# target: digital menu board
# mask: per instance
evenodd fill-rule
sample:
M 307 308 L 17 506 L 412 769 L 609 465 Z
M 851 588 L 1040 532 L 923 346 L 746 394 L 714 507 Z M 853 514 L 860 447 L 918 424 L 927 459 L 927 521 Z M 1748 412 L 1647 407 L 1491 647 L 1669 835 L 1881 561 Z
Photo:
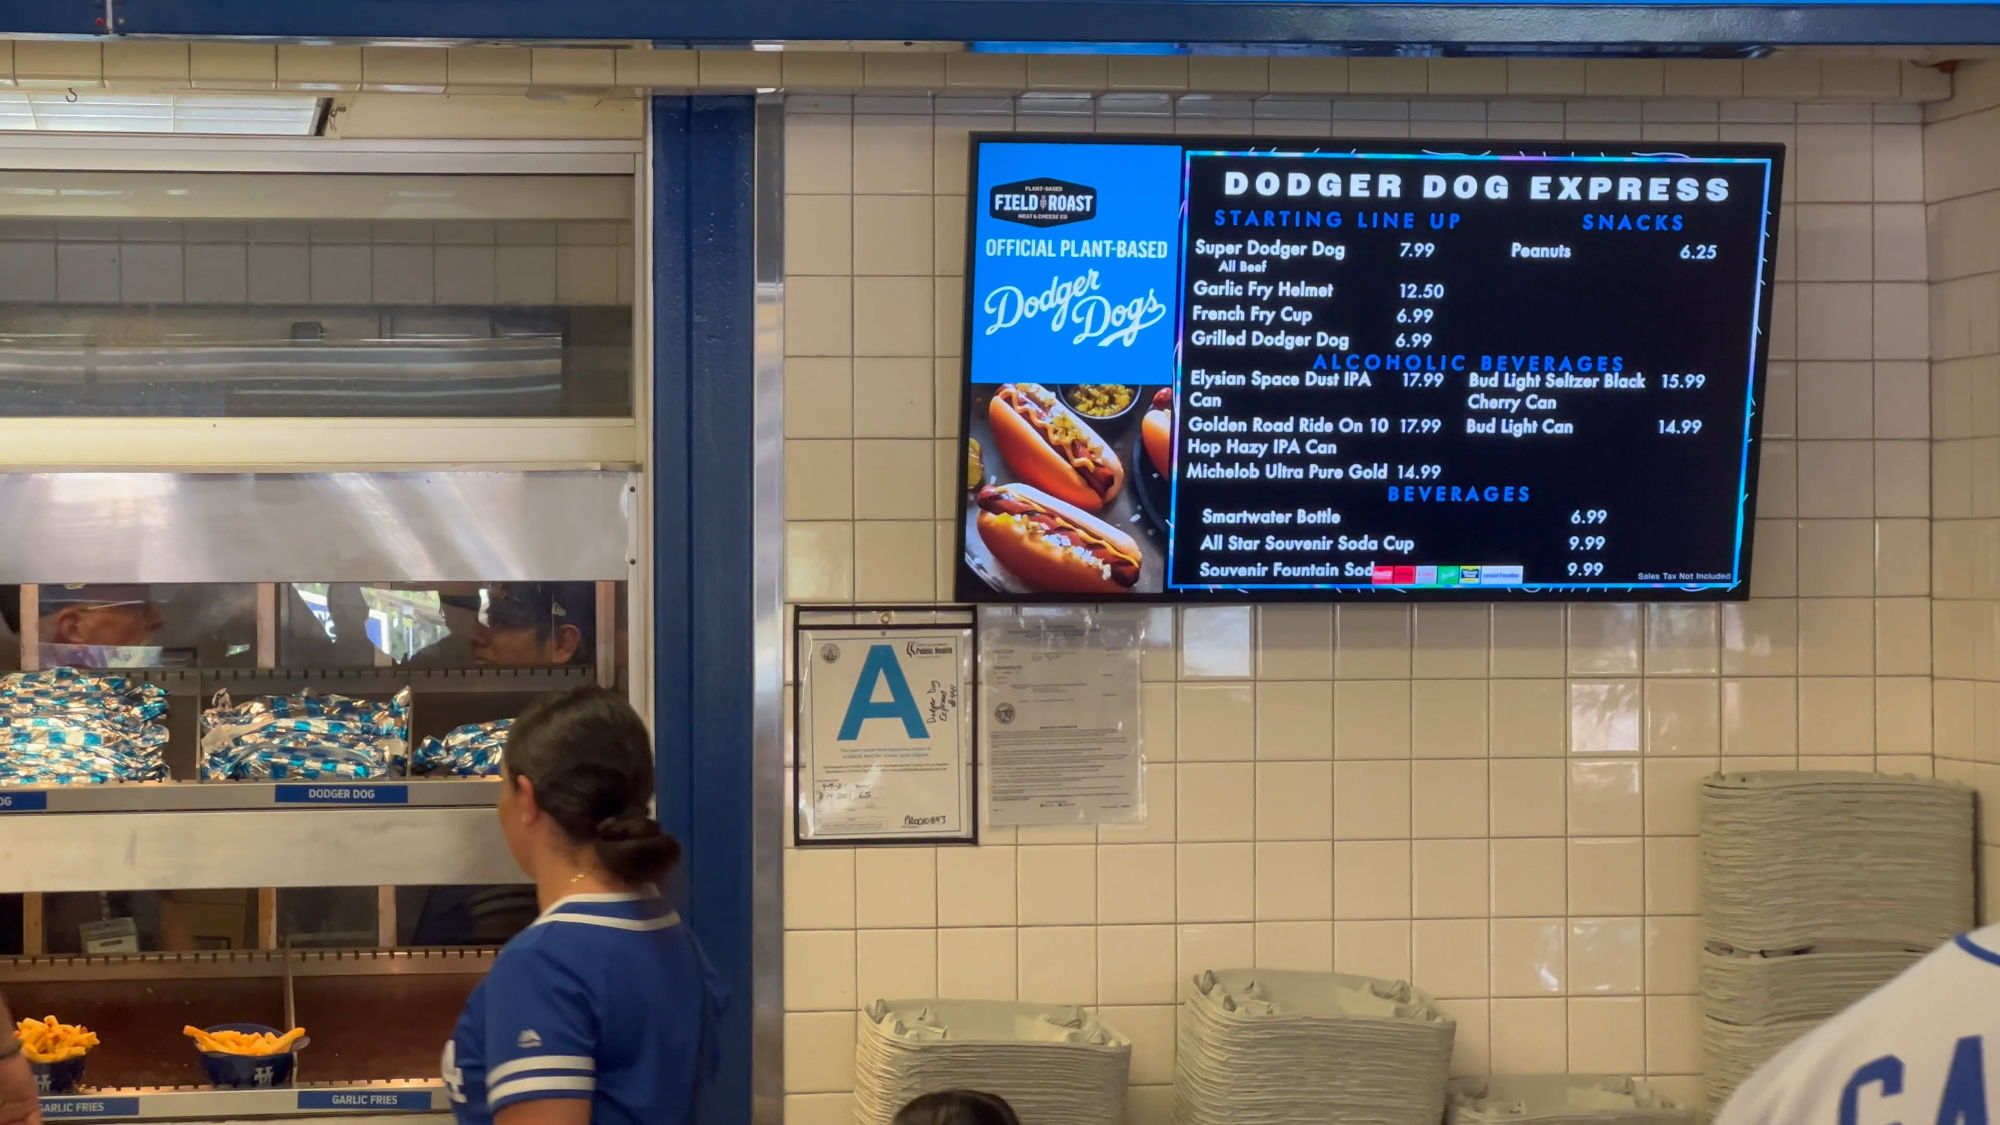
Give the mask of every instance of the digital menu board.
M 965 456 L 956 595 L 965 601 L 1393 599 L 1721 600 L 1746 597 L 1783 147 L 1761 145 L 1287 141 L 1246 148 L 1246 138 L 973 136 L 966 323 Z

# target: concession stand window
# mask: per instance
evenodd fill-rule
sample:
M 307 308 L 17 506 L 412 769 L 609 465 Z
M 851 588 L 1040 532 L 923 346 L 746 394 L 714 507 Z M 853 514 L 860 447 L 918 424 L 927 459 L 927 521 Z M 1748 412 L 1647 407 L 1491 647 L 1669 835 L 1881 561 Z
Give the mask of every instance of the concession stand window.
M 41 136 L 19 170 L 0 172 L 0 424 L 18 436 L 0 457 L 0 858 L 0 969 L 12 1007 L 96 1030 L 85 1082 L 90 1097 L 133 1097 L 147 1120 L 299 1114 L 342 1090 L 370 1095 L 328 1104 L 442 1112 L 436 1049 L 495 950 L 535 915 L 492 816 L 502 724 L 539 693 L 595 683 L 645 695 L 644 637 L 634 635 L 634 576 L 644 572 L 640 427 L 646 405 L 636 344 L 640 156 L 638 142 L 295 143 L 275 174 L 269 146 L 202 146 L 132 152 Z M 310 1031 L 293 1090 L 213 1090 L 181 1028 L 240 1021 Z

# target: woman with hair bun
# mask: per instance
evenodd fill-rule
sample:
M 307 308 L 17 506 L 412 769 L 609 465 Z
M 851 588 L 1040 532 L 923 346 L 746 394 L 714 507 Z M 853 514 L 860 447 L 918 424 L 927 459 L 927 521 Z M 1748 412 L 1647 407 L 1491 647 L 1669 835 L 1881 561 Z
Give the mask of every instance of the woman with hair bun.
M 511 855 L 534 884 L 542 913 L 503 948 L 488 975 L 472 993 L 443 1054 L 443 1073 L 458 1125 L 683 1125 L 694 1120 L 700 1093 L 713 1076 L 713 1027 L 722 1005 L 723 988 L 694 939 L 662 898 L 659 887 L 677 864 L 681 848 L 648 813 L 654 786 L 652 743 L 641 719 L 624 697 L 601 687 L 585 687 L 537 700 L 514 721 L 503 751 L 498 815 Z

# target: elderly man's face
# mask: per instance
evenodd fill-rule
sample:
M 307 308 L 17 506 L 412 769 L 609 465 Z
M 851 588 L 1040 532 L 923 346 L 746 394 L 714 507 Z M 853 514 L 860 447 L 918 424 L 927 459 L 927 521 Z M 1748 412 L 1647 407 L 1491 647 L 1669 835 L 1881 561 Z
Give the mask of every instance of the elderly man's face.
M 44 643 L 122 647 L 146 645 L 164 624 L 159 608 L 150 604 L 93 605 L 67 606 L 52 615 L 41 639 Z

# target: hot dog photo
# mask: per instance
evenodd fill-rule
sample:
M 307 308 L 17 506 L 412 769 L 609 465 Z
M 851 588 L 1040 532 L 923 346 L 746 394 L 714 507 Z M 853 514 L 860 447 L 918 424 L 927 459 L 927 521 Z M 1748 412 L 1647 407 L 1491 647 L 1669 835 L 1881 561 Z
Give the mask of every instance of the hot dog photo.
M 1026 595 L 1109 600 L 1141 594 L 1157 594 L 1163 590 L 1171 493 L 1173 388 L 1115 383 L 1047 383 L 1020 381 L 969 387 L 965 425 L 967 438 L 959 596 L 964 600 Z

